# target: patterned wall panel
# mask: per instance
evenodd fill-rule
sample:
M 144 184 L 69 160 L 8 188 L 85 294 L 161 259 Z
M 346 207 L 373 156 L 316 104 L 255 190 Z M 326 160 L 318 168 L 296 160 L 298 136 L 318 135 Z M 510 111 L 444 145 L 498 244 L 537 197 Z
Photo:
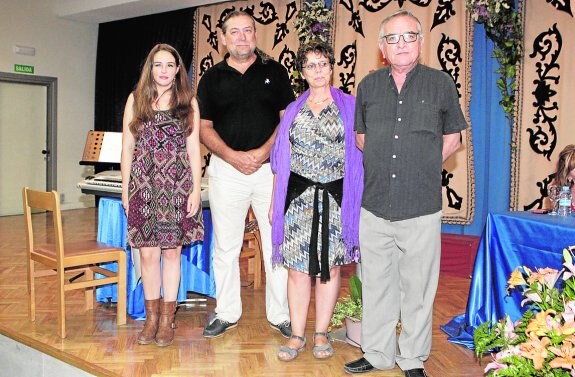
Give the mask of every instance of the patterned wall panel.
M 382 66 L 381 56 L 377 44 L 379 25 L 385 17 L 401 8 L 409 9 L 422 21 L 425 40 L 422 62 L 446 72 L 453 78 L 460 95 L 460 101 L 467 119 L 470 94 L 471 35 L 473 28 L 462 1 L 435 0 L 334 0 L 332 5 L 334 12 L 334 30 L 333 35 L 336 64 L 334 70 L 333 85 L 353 95 L 359 81 L 369 72 Z M 286 0 L 262 1 L 247 0 L 220 4 L 199 8 L 195 18 L 196 26 L 193 78 L 196 84 L 207 69 L 223 59 L 226 50 L 218 39 L 218 33 L 223 17 L 232 10 L 239 9 L 252 11 L 257 23 L 258 47 L 283 64 L 291 75 L 295 69 L 294 62 L 298 42 L 293 23 L 302 2 Z M 469 224 L 473 218 L 474 204 L 474 177 L 472 153 L 471 133 L 468 129 L 462 135 L 463 148 L 445 164 L 442 172 L 444 193 L 444 222 L 455 224 Z M 204 168 L 209 161 L 209 155 L 205 154 Z
M 300 0 L 283 0 L 261 1 L 248 0 L 248 1 L 229 2 L 198 8 L 195 18 L 195 46 L 192 77 L 196 88 L 201 77 L 210 67 L 223 60 L 227 51 L 219 39 L 219 33 L 221 29 L 222 21 L 229 12 L 236 10 L 243 10 L 253 15 L 256 22 L 257 47 L 284 65 L 294 81 L 293 74 L 295 67 L 295 58 L 299 44 L 293 23 L 301 4 Z M 206 176 L 206 168 L 209 163 L 210 153 L 204 147 L 203 154 L 202 175 Z
M 378 46 L 378 34 L 381 20 L 402 8 L 413 13 L 422 23 L 424 39 L 421 63 L 442 70 L 452 77 L 459 92 L 461 105 L 468 120 L 471 89 L 471 46 L 473 26 L 465 9 L 465 1 L 432 0 L 334 0 L 336 67 L 334 71 L 334 85 L 352 94 L 363 77 L 371 71 L 379 68 L 384 64 Z M 473 220 L 474 208 L 474 177 L 471 132 L 469 129 L 463 133 L 463 148 L 445 164 L 442 172 L 443 182 L 443 222 L 453 224 L 468 224 Z
M 524 56 L 520 69 L 518 107 L 513 133 L 515 147 L 512 151 L 512 169 L 510 210 L 524 210 L 551 206 L 547 200 L 547 187 L 553 179 L 558 155 L 566 145 L 575 143 L 575 108 L 572 103 L 575 96 L 575 71 L 572 66 L 575 61 L 575 44 L 568 42 L 575 34 L 575 23 L 571 0 L 548 0 L 544 1 L 524 1 L 522 5 L 522 13 L 524 29 Z

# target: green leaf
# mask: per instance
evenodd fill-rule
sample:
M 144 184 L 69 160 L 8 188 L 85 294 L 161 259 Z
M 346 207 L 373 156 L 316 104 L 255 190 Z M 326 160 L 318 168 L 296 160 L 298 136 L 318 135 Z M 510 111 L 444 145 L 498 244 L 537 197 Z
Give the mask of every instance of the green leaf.
M 353 275 L 350 279 L 350 291 L 352 299 L 356 301 L 361 301 L 362 297 L 362 285 L 361 281 L 357 275 Z

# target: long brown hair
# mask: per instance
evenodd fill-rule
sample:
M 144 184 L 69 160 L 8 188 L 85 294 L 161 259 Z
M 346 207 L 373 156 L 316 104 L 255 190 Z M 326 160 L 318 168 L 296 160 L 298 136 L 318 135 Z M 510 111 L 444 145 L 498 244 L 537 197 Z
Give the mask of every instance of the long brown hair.
M 575 145 L 571 144 L 568 145 L 560 152 L 558 160 L 555 181 L 560 186 L 571 186 L 572 183 L 569 179 L 569 174 L 575 167 Z
M 181 126 L 186 136 L 191 134 L 193 126 L 192 121 L 192 112 L 191 101 L 194 95 L 188 77 L 186 68 L 183 63 L 181 56 L 175 48 L 167 44 L 157 44 L 150 51 L 144 63 L 138 83 L 134 92 L 134 102 L 133 109 L 134 115 L 129 127 L 131 133 L 138 138 L 140 127 L 143 123 L 154 118 L 154 111 L 152 107 L 152 102 L 157 99 L 158 95 L 152 74 L 153 60 L 156 53 L 160 51 L 166 51 L 174 57 L 179 68 L 174 79 L 171 89 L 170 109 L 175 117 L 181 121 Z

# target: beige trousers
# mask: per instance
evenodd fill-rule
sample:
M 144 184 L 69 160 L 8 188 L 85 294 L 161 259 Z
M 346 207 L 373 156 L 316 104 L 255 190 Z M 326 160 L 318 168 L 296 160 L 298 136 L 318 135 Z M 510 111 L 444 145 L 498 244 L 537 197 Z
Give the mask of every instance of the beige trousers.
M 396 363 L 403 370 L 423 368 L 423 363 L 429 356 L 431 350 L 433 305 L 438 284 L 441 248 L 441 212 L 396 222 L 387 221 L 362 208 L 360 218 L 360 240 L 363 298 L 362 338 L 361 343 L 365 358 L 377 369 L 393 369 Z M 402 327 L 398 338 L 396 334 L 396 326 L 400 318 Z
M 282 266 L 272 267 L 271 227 L 268 217 L 273 185 L 273 176 L 269 163 L 265 164 L 254 174 L 244 175 L 222 159 L 212 154 L 209 167 L 209 187 L 208 192 L 213 224 L 214 238 L 213 264 L 217 302 L 216 311 L 217 317 L 230 322 L 237 322 L 242 314 L 242 308 L 239 257 L 243 241 L 245 222 L 248 210 L 251 204 L 257 220 L 261 235 L 263 256 L 266 276 L 266 315 L 269 322 L 276 324 L 290 319 L 287 300 L 287 270 Z

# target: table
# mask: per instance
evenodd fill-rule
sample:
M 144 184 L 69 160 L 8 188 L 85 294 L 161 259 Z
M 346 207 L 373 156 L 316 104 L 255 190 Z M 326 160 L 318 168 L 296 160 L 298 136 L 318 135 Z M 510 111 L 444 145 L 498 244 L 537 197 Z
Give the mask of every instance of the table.
M 507 281 L 512 271 L 517 267 L 523 265 L 532 269 L 549 267 L 561 270 L 563 260 L 562 255 L 563 249 L 571 245 L 575 245 L 575 217 L 565 217 L 537 214 L 526 212 L 489 213 L 476 256 L 466 313 L 458 316 L 440 328 L 448 334 L 451 342 L 464 345 L 473 350 L 473 332 L 477 326 L 486 321 L 496 322 L 507 314 L 514 321 L 521 317 L 521 293 L 517 290 L 512 290 L 510 295 L 506 294 Z
M 143 290 L 141 280 L 137 274 L 134 263 L 135 257 L 126 243 L 127 221 L 119 198 L 103 197 L 99 200 L 98 213 L 98 241 L 126 249 L 128 270 L 127 275 L 127 310 L 129 315 L 135 319 L 144 319 L 145 315 Z M 212 265 L 213 237 L 210 209 L 203 209 L 204 221 L 204 242 L 184 246 L 182 250 L 180 287 L 177 300 L 181 302 L 186 301 L 188 290 L 215 298 L 215 285 Z M 117 301 L 117 284 L 112 284 L 96 289 L 96 298 L 98 302 Z M 117 271 L 117 263 L 106 264 L 106 268 Z

